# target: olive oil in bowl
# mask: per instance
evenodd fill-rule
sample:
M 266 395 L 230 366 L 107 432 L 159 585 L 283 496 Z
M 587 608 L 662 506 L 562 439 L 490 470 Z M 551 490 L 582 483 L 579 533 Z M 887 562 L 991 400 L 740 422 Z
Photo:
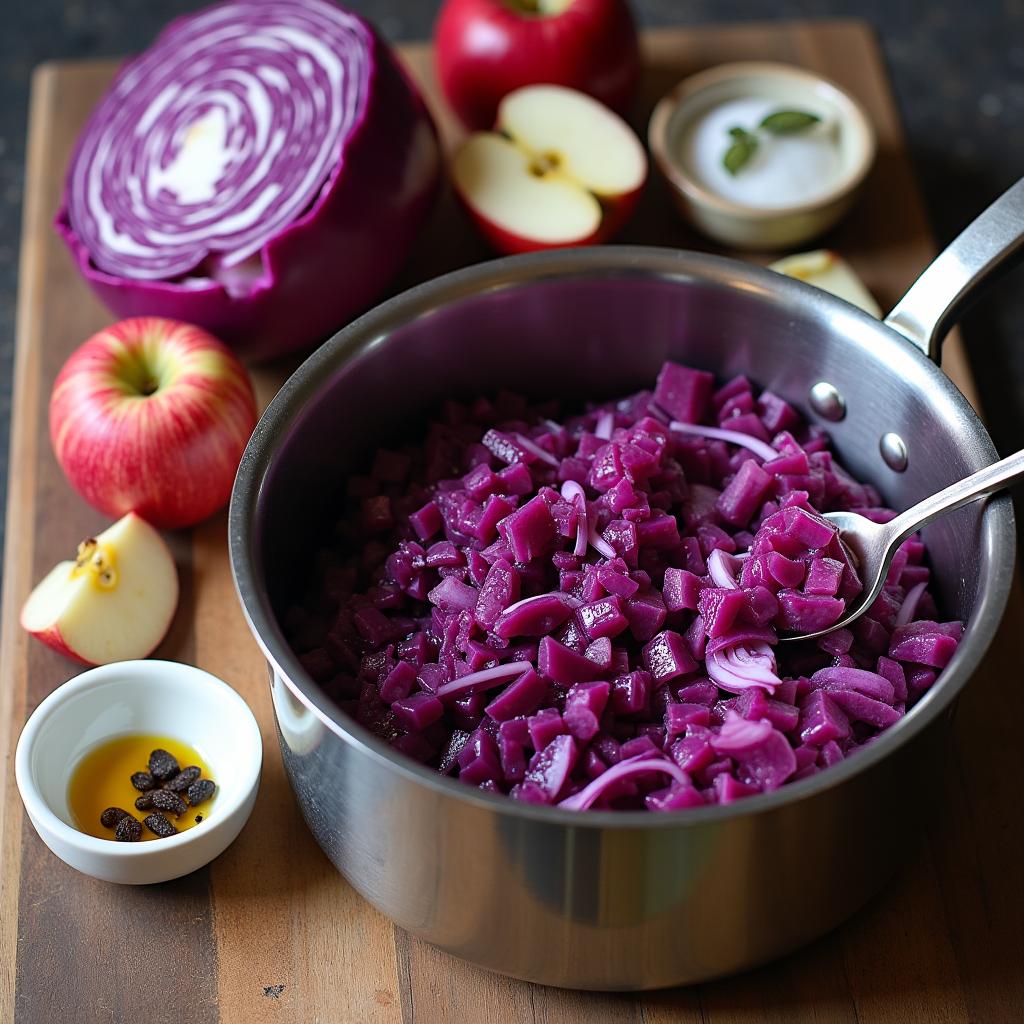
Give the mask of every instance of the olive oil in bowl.
M 84 756 L 73 769 L 68 788 L 68 803 L 74 825 L 79 831 L 95 837 L 115 841 L 114 830 L 101 825 L 100 816 L 106 808 L 120 808 L 140 821 L 152 810 L 136 810 L 135 800 L 144 794 L 132 785 L 131 778 L 133 774 L 147 771 L 151 752 L 161 748 L 173 755 L 181 769 L 193 766 L 200 768 L 200 778 L 211 779 L 210 769 L 197 751 L 180 741 L 164 736 L 144 734 L 128 734 L 113 739 L 99 745 Z M 189 807 L 179 816 L 165 814 L 177 830 L 182 832 L 200 825 L 211 812 L 216 799 L 215 793 L 213 798 L 195 807 Z M 143 827 L 141 841 L 158 839 L 150 829 Z

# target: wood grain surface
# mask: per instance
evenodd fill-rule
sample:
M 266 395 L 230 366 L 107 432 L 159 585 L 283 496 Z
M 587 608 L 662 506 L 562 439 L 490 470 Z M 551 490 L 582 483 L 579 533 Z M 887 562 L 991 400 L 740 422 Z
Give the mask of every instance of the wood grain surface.
M 1018 790 L 1019 730 L 1024 704 L 1018 664 L 1023 610 L 1016 590 L 1002 634 L 960 703 L 947 785 L 937 788 L 921 848 L 899 851 L 894 881 L 848 924 L 797 954 L 742 976 L 696 987 L 634 996 L 589 994 L 531 986 L 476 969 L 409 937 L 355 895 L 307 834 L 291 796 L 279 756 L 264 663 L 238 608 L 228 566 L 224 515 L 171 539 L 183 583 L 180 609 L 158 656 L 199 664 L 230 682 L 254 709 L 265 738 L 265 773 L 253 818 L 232 847 L 209 867 L 170 884 L 140 888 L 111 886 L 81 876 L 48 853 L 24 816 L 13 780 L 13 751 L 23 721 L 41 699 L 76 669 L 22 633 L 16 615 L 32 584 L 81 538 L 101 528 L 103 518 L 76 497 L 58 470 L 47 439 L 46 404 L 55 373 L 74 346 L 110 319 L 81 283 L 51 226 L 64 169 L 77 131 L 113 73 L 114 64 L 44 65 L 34 76 L 23 237 L 0 662 L 0 1019 L 22 1022 L 302 1022 L 573 1022 L 848 1024 L 1001 1024 L 1024 1019 L 1024 834 Z M 645 37 L 647 71 L 635 122 L 640 129 L 657 97 L 686 74 L 729 59 L 778 59 L 810 67 L 836 80 L 862 100 L 880 134 L 879 162 L 853 215 L 825 241 L 852 260 L 883 306 L 890 306 L 931 257 L 932 246 L 879 51 L 871 32 L 858 22 L 811 22 L 652 32 Z M 488 255 L 445 195 L 395 289 Z M 653 181 L 623 240 L 709 249 L 676 219 L 659 184 Z M 426 46 L 402 49 L 414 76 L 422 82 L 448 144 L 457 135 L 438 98 Z M 959 340 L 946 345 L 945 365 L 967 397 L 976 398 Z M 291 367 L 280 365 L 253 370 L 261 399 L 267 401 Z

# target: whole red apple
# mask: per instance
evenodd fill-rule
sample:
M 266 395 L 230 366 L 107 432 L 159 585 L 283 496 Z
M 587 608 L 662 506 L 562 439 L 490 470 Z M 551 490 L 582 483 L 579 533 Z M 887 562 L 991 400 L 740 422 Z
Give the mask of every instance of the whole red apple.
M 559 84 L 585 92 L 621 113 L 627 108 L 633 96 L 640 65 L 637 37 L 632 16 L 626 0 L 445 0 L 435 26 L 434 37 L 438 76 L 447 100 L 469 129 L 492 128 L 499 102 L 507 93 L 522 86 L 538 83 Z
M 258 419 L 253 389 L 244 368 L 222 343 L 198 327 L 166 319 L 146 317 L 124 320 L 93 335 L 74 352 L 59 373 L 51 397 L 49 415 L 51 438 L 57 459 L 71 483 L 87 502 L 114 518 L 133 510 L 156 526 L 172 529 L 196 524 L 228 501 L 239 459 Z

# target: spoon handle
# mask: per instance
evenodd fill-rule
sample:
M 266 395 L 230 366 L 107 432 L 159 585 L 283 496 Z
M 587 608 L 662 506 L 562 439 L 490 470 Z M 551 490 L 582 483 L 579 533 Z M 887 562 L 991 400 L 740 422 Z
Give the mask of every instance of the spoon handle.
M 903 512 L 889 523 L 887 528 L 891 533 L 892 540 L 898 542 L 929 523 L 936 518 L 1001 489 L 1024 475 L 1024 450 L 1021 450 L 939 491 Z

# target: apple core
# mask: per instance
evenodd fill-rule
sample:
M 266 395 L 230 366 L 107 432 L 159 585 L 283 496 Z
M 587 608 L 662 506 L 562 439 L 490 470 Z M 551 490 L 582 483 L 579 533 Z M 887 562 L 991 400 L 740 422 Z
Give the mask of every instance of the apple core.
M 70 575 L 71 579 L 87 576 L 98 590 L 112 590 L 117 586 L 118 578 L 113 549 L 107 545 L 101 545 L 95 538 L 89 538 L 79 544 L 75 563 Z
M 543 177 L 547 174 L 558 170 L 561 164 L 561 160 L 558 154 L 553 152 L 548 152 L 534 156 L 529 166 L 530 173 L 537 177 Z

